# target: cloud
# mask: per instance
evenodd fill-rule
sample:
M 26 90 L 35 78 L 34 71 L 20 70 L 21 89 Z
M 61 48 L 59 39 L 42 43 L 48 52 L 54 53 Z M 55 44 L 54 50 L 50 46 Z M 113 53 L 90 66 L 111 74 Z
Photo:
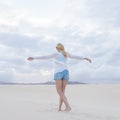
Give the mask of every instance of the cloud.
M 0 33 L 1 44 L 11 47 L 18 48 L 33 48 L 37 47 L 38 49 L 38 43 L 40 40 L 39 39 L 41 38 L 34 38 L 20 34 L 16 34 L 6 33 Z
M 107 0 L 106 1 L 102 0 L 96 0 L 98 1 L 93 0 L 92 1 L 88 1 L 88 7 L 89 5 L 88 9 L 90 12 L 89 11 L 91 18 L 92 16 L 94 20 L 96 17 L 97 21 L 98 21 L 102 23 L 103 23 L 104 27 L 105 27 L 105 26 L 109 28 L 110 27 L 114 26 L 115 27 L 119 27 L 119 20 L 118 22 L 119 18 L 120 9 L 119 5 L 120 1 L 118 0 L 113 0 L 115 1 L 109 0 L 111 1 Z M 116 26 L 115 24 L 117 23 L 118 25 Z
M 119 17 L 120 9 L 118 0 L 113 1 L 95 0 L 88 1 L 88 0 L 78 1 L 80 0 L 67 0 L 60 2 L 60 6 L 56 2 L 52 5 L 58 5 L 49 12 L 51 6 L 47 9 L 46 7 L 45 15 L 40 15 L 37 12 L 36 15 L 33 15 L 37 9 L 40 11 L 44 10 L 43 7 L 34 9 L 36 10 L 29 9 L 30 6 L 22 9 L 21 5 L 19 5 L 15 2 L 12 1 L 11 5 L 4 2 L 0 2 L 0 68 L 0 76 L 1 82 L 5 80 L 17 82 L 34 82 L 53 79 L 52 74 L 54 69 L 52 60 L 27 62 L 26 58 L 29 56 L 37 56 L 48 55 L 52 53 L 56 52 L 55 47 L 56 43 L 61 42 L 64 44 L 67 51 L 73 54 L 88 57 L 90 57 L 94 63 L 90 64 L 85 62 L 73 60 L 69 60 L 70 69 L 71 73 L 71 81 L 78 81 L 82 80 L 90 83 L 95 82 L 113 81 L 113 79 L 118 82 L 119 77 L 120 79 L 119 70 L 120 59 L 119 54 L 120 47 L 119 38 L 120 38 Z M 54 10 L 54 14 L 50 12 Z
M 12 72 L 7 72 L 0 70 L 0 83 L 10 83 L 14 81 L 14 76 L 13 76 Z

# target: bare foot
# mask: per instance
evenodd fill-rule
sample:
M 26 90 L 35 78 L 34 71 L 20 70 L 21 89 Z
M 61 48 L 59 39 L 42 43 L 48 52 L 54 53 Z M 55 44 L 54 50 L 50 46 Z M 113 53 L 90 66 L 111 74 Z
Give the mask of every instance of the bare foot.
M 67 107 L 64 111 L 68 112 L 72 110 L 71 109 L 70 106 L 68 109 Z
M 63 111 L 60 109 L 58 109 L 58 111 Z

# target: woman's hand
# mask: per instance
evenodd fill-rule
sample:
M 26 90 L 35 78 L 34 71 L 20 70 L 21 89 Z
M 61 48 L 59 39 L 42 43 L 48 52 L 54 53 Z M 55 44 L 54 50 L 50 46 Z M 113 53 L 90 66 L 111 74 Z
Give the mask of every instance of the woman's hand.
M 83 58 L 86 60 L 90 63 L 92 62 L 91 59 L 87 58 Z
M 31 61 L 35 59 L 33 57 L 29 57 L 28 56 L 27 60 Z

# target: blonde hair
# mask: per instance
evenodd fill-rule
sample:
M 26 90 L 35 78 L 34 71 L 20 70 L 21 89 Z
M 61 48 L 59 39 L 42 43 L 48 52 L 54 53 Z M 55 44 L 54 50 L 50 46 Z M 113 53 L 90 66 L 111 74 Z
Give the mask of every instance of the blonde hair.
M 65 57 L 67 57 L 67 54 L 63 45 L 64 44 L 58 43 L 56 47 L 56 49 L 57 47 L 64 56 Z

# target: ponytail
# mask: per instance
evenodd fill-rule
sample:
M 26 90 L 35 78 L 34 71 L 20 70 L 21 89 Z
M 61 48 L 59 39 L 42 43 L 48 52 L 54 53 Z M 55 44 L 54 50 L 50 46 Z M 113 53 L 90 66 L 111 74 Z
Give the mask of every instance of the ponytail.
M 64 46 L 60 43 L 58 43 L 56 48 L 58 48 L 60 52 L 65 56 L 63 57 L 67 57 L 67 52 L 65 51 Z
M 61 53 L 65 56 L 63 57 L 67 57 L 67 54 L 65 50 L 62 50 Z

